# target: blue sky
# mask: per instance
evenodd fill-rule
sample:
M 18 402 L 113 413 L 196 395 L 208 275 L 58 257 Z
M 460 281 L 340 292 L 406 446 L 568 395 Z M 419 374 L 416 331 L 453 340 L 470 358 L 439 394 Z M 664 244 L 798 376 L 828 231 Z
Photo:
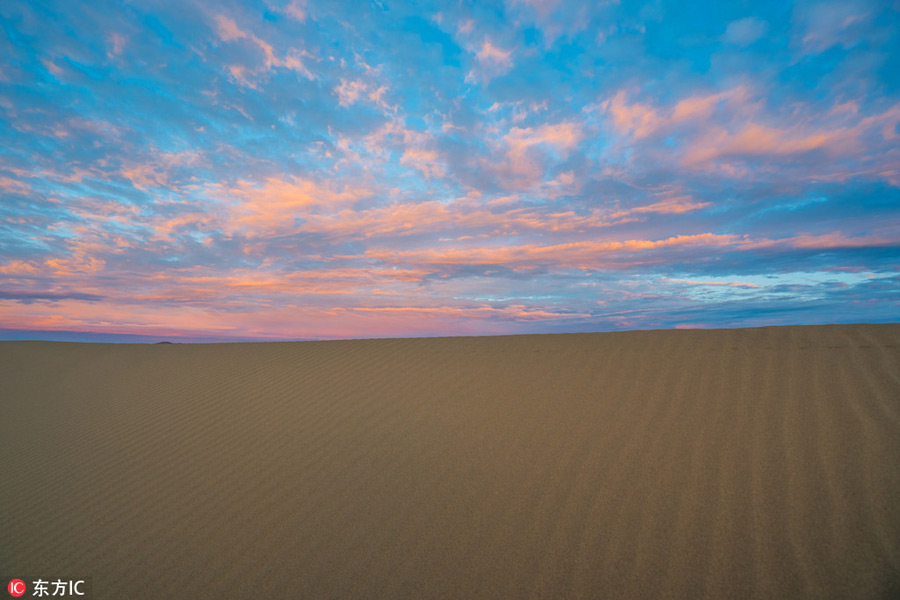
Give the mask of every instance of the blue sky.
M 119 340 L 312 339 L 898 321 L 900 301 L 900 2 L 578 2 L 531 0 L 486 3 L 366 2 L 3 2 L 0 13 L 0 338 Z

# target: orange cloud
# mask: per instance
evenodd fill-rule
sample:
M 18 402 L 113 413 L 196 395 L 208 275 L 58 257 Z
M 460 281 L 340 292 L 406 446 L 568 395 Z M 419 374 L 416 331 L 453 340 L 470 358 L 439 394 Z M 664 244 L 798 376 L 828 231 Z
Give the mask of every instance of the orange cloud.
M 31 188 L 28 184 L 20 180 L 10 178 L 4 176 L 0 176 L 0 191 L 17 194 L 26 194 L 30 192 Z
M 748 157 L 783 157 L 815 151 L 825 152 L 830 158 L 855 157 L 860 163 L 852 166 L 834 164 L 833 160 L 824 164 L 820 172 L 810 174 L 810 178 L 822 180 L 841 180 L 860 175 L 882 178 L 896 185 L 900 178 L 897 170 L 886 156 L 895 149 L 888 147 L 877 153 L 872 152 L 873 144 L 889 144 L 899 137 L 896 129 L 900 123 L 900 105 L 891 106 L 882 112 L 863 117 L 858 103 L 851 101 L 836 104 L 826 113 L 801 105 L 793 106 L 790 115 L 766 114 L 763 99 L 753 99 L 745 86 L 741 85 L 722 92 L 685 98 L 669 108 L 656 106 L 650 103 L 630 102 L 624 89 L 599 105 L 610 118 L 614 130 L 632 141 L 639 141 L 645 138 L 678 132 L 686 147 L 676 146 L 682 166 L 720 172 L 732 177 L 741 177 L 749 174 L 736 162 Z M 778 125 L 788 118 L 790 125 Z
M 193 151 L 184 151 L 175 153 L 161 152 L 153 149 L 151 159 L 146 162 L 128 162 L 122 169 L 120 174 L 131 182 L 135 188 L 145 191 L 151 188 L 171 188 L 170 173 L 174 168 L 196 165 L 200 162 L 200 155 Z
M 505 74 L 513 67 L 512 50 L 505 50 L 495 45 L 489 38 L 485 37 L 481 45 L 473 51 L 475 55 L 477 66 L 469 71 L 465 79 L 469 83 L 479 81 L 485 83 L 498 76 Z
M 293 0 L 282 10 L 287 14 L 299 22 L 304 22 L 308 15 L 306 8 L 307 3 L 306 0 Z
M 175 217 L 156 219 L 151 225 L 154 239 L 170 239 L 173 233 L 180 230 L 189 230 L 193 232 L 204 232 L 214 228 L 218 220 L 214 215 L 206 212 L 195 212 L 184 212 Z
M 711 202 L 695 202 L 690 196 L 673 196 L 649 205 L 633 208 L 626 211 L 619 212 L 614 216 L 624 216 L 629 214 L 638 213 L 678 214 L 701 209 L 711 205 Z
M 334 186 L 319 184 L 313 181 L 296 177 L 281 179 L 270 177 L 261 185 L 241 180 L 231 187 L 216 193 L 224 200 L 228 214 L 227 221 L 222 225 L 229 231 L 241 231 L 251 236 L 263 236 L 279 233 L 295 232 L 299 229 L 296 220 L 312 214 L 314 208 L 334 209 L 354 202 L 369 195 L 370 189 L 348 187 L 340 191 Z
M 625 221 L 619 214 L 609 216 L 605 210 L 595 210 L 586 215 L 579 215 L 572 211 L 558 211 L 554 212 L 532 207 L 517 207 L 514 199 L 483 204 L 472 198 L 461 198 L 450 202 L 428 201 L 393 204 L 361 210 L 345 209 L 336 212 L 308 215 L 298 230 L 311 233 L 325 233 L 335 236 L 344 236 L 356 239 L 411 235 L 449 230 L 459 230 L 491 232 L 495 235 L 527 229 L 551 232 L 583 232 Z
M 612 116 L 614 128 L 620 133 L 626 134 L 638 139 L 648 136 L 662 126 L 664 120 L 650 105 L 641 103 L 628 103 L 625 91 L 620 91 L 611 99 L 605 101 L 600 105 Z
M 489 38 L 485 38 L 481 47 L 476 53 L 476 57 L 480 63 L 495 65 L 503 69 L 509 69 L 512 65 L 511 57 L 512 51 L 502 49 L 493 45 Z
M 542 309 L 535 309 L 520 305 L 511 305 L 500 307 L 487 306 L 467 307 L 437 306 L 359 307 L 343 307 L 339 310 L 343 312 L 366 313 L 407 317 L 425 316 L 435 318 L 493 319 L 540 320 L 586 317 L 591 315 L 583 313 L 575 313 L 553 312 Z
M 729 113 L 746 115 L 755 112 L 759 107 L 750 101 L 748 91 L 744 86 L 737 86 L 731 89 L 713 94 L 692 96 L 681 100 L 670 109 L 655 107 L 650 104 L 637 102 L 629 103 L 626 92 L 622 89 L 617 94 L 599 105 L 612 117 L 613 127 L 618 133 L 629 136 L 633 139 L 641 139 L 659 132 L 668 131 L 677 126 L 707 118 L 722 107 L 726 107 Z
M 710 133 L 691 145 L 684 156 L 685 164 L 694 164 L 711 160 L 716 158 L 737 155 L 780 155 L 791 154 L 830 147 L 838 137 L 832 132 L 815 132 L 807 134 L 801 131 L 781 130 L 752 123 L 734 135 L 722 129 Z
M 406 251 L 370 250 L 365 253 L 366 257 L 392 264 L 450 266 L 455 265 L 501 265 L 514 268 L 528 269 L 540 266 L 569 269 L 592 269 L 613 262 L 616 254 L 682 246 L 731 246 L 744 244 L 745 239 L 737 236 L 705 233 L 693 235 L 680 235 L 660 240 L 636 240 L 604 242 L 594 241 L 581 241 L 540 246 L 535 244 L 512 246 L 412 250 Z
M 217 15 L 215 19 L 219 37 L 222 41 L 229 42 L 248 40 L 258 48 L 264 54 L 264 70 L 270 70 L 277 67 L 286 68 L 297 72 L 311 80 L 317 78 L 306 66 L 300 56 L 311 57 L 310 53 L 297 51 L 291 47 L 282 59 L 277 56 L 272 45 L 255 35 L 242 30 L 233 20 L 223 15 Z M 254 71 L 245 67 L 232 65 L 228 68 L 233 76 L 240 84 L 255 87 L 248 75 Z
M 168 336 L 174 338 L 196 335 L 208 338 L 219 336 L 250 337 L 265 339 L 303 339 L 357 337 L 393 337 L 420 333 L 435 334 L 476 334 L 505 333 L 503 321 L 538 321 L 589 317 L 582 313 L 567 313 L 521 305 L 501 306 L 458 305 L 418 306 L 408 304 L 388 306 L 370 306 L 354 304 L 339 306 L 313 306 L 291 302 L 277 302 L 260 311 L 242 304 L 231 306 L 213 299 L 197 302 L 136 302 L 132 300 L 114 300 L 101 303 L 64 298 L 51 304 L 32 304 L 25 307 L 14 301 L 0 299 L 0 328 L 32 330 L 73 330 L 89 332 Z
M 496 173 L 509 186 L 520 188 L 527 188 L 542 180 L 546 169 L 545 164 L 546 155 L 538 150 L 541 148 L 555 152 L 564 158 L 577 147 L 584 137 L 582 129 L 575 122 L 563 122 L 555 124 L 544 125 L 534 128 L 525 128 L 513 127 L 501 139 L 497 145 L 504 153 L 504 159 L 500 164 L 485 160 L 485 166 Z
M 224 41 L 233 41 L 248 38 L 248 34 L 241 30 L 233 20 L 228 18 L 223 15 L 217 15 L 216 20 L 219 37 Z
M 15 275 L 36 274 L 40 273 L 39 269 L 32 263 L 20 260 L 14 260 L 0 266 L 0 273 L 7 275 Z
M 434 150 L 418 148 L 407 148 L 400 160 L 401 164 L 412 167 L 422 172 L 422 174 L 429 178 L 443 177 L 447 172 L 441 161 L 440 155 Z
M 841 232 L 831 232 L 826 234 L 814 235 L 799 235 L 777 241 L 778 243 L 797 248 L 856 248 L 900 245 L 900 233 L 892 236 L 877 235 L 855 236 L 851 237 Z

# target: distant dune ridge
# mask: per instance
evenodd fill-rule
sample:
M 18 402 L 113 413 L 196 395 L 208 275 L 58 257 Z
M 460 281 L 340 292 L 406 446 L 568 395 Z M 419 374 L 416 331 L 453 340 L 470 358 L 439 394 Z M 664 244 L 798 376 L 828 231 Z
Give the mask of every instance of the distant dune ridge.
M 0 341 L 0 573 L 90 574 L 95 598 L 900 598 L 900 324 L 513 336 L 277 343 L 128 345 Z

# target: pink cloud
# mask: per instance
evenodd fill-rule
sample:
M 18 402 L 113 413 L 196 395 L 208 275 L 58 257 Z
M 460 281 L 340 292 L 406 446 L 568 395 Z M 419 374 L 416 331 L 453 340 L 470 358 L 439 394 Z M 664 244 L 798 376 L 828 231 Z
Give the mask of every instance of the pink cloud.
M 512 65 L 511 57 L 512 51 L 502 49 L 493 45 L 489 38 L 486 37 L 481 47 L 476 53 L 476 58 L 480 63 L 504 70 L 508 70 Z
M 146 160 L 142 162 L 127 161 L 120 170 L 120 175 L 130 181 L 134 187 L 145 191 L 151 188 L 173 188 L 170 176 L 173 169 L 199 165 L 202 159 L 199 153 L 192 151 L 186 151 L 174 153 L 160 151 L 151 148 L 151 156 Z
M 4 192 L 18 194 L 26 194 L 30 192 L 31 188 L 29 184 L 18 179 L 14 179 L 4 176 L 0 176 L 0 189 Z
M 683 195 L 679 196 L 678 195 L 668 197 L 663 200 L 649 205 L 634 208 L 615 214 L 624 216 L 628 214 L 643 213 L 679 214 L 701 209 L 710 206 L 711 202 L 696 202 L 689 196 Z
M 306 0 L 291 0 L 287 6 L 283 9 L 285 13 L 299 22 L 304 23 L 308 16 Z
M 498 265 L 527 270 L 541 265 L 559 269 L 590 269 L 613 265 L 618 254 L 636 253 L 642 251 L 683 246 L 739 246 L 745 244 L 745 239 L 734 235 L 705 234 L 680 235 L 660 240 L 635 240 L 603 242 L 599 241 L 580 241 L 548 245 L 529 244 L 514 246 L 466 247 L 394 251 L 373 249 L 366 252 L 365 256 L 391 264 L 447 266 L 460 265 Z
M 674 106 L 669 119 L 670 123 L 675 124 L 690 120 L 708 118 L 721 106 L 727 107 L 730 112 L 747 114 L 756 111 L 758 106 L 751 101 L 747 88 L 743 86 L 737 86 L 731 89 L 719 93 L 691 96 L 680 101 Z
M 652 154 L 662 161 L 674 158 L 684 167 L 722 173 L 729 177 L 741 178 L 751 174 L 741 164 L 748 159 L 778 159 L 780 169 L 802 162 L 804 154 L 815 151 L 823 154 L 823 161 L 816 165 L 804 165 L 804 173 L 792 175 L 810 179 L 842 181 L 857 175 L 883 179 L 900 186 L 900 174 L 891 157 L 898 151 L 891 146 L 898 137 L 897 128 L 900 123 L 900 105 L 894 105 L 876 113 L 864 115 L 856 101 L 841 101 L 825 113 L 803 104 L 790 105 L 790 109 L 774 112 L 767 109 L 762 98 L 754 98 L 746 86 L 740 85 L 722 92 L 685 98 L 668 107 L 642 102 L 630 102 L 625 91 L 621 90 L 599 105 L 607 114 L 614 131 L 622 136 L 621 144 L 641 145 L 644 154 Z M 675 135 L 676 144 L 661 153 L 659 146 L 649 146 L 665 135 Z M 755 168 L 754 174 L 766 173 L 765 169 Z
M 466 82 L 472 82 L 479 81 L 486 83 L 492 79 L 508 72 L 513 67 L 512 50 L 505 50 L 495 45 L 489 38 L 485 37 L 481 45 L 474 51 L 476 62 L 476 67 L 469 71 L 466 77 Z
M 619 133 L 629 135 L 637 139 L 648 136 L 663 125 L 664 119 L 649 104 L 635 103 L 628 103 L 625 91 L 620 91 L 611 99 L 604 101 L 601 105 L 612 117 L 614 127 Z
M 38 266 L 32 263 L 21 260 L 13 260 L 0 266 L 0 273 L 11 276 L 18 275 L 25 275 L 38 274 L 41 272 Z
M 176 217 L 155 219 L 150 225 L 153 231 L 154 240 L 171 239 L 173 234 L 178 231 L 187 230 L 197 233 L 202 233 L 210 230 L 215 227 L 217 220 L 214 215 L 204 211 L 192 211 L 188 212 L 183 212 Z
M 229 232 L 240 231 L 251 237 L 262 237 L 273 234 L 295 232 L 300 228 L 295 223 L 297 218 L 310 214 L 317 208 L 334 209 L 354 202 L 371 194 L 370 188 L 347 186 L 341 188 L 333 184 L 321 184 L 311 180 L 298 177 L 283 179 L 270 177 L 261 184 L 240 180 L 234 186 L 214 191 L 226 206 L 227 218 L 222 225 Z
M 233 41 L 248 38 L 249 34 L 241 30 L 233 20 L 222 15 L 217 15 L 215 19 L 217 24 L 219 37 L 224 41 Z
M 114 33 L 109 36 L 108 40 L 110 48 L 107 52 L 107 57 L 111 59 L 118 57 L 122 54 L 126 41 L 126 39 L 124 35 L 118 33 Z
M 389 161 L 394 165 L 395 157 L 391 155 L 397 151 L 401 154 L 400 163 L 405 166 L 419 170 L 428 177 L 441 176 L 446 174 L 446 166 L 438 150 L 436 140 L 432 134 L 407 128 L 403 124 L 401 119 L 396 118 L 392 115 L 386 123 L 371 133 L 357 138 L 339 136 L 336 146 L 342 155 L 333 167 L 335 171 L 345 168 L 358 169 L 371 172 L 376 170 Z M 394 108 L 383 105 L 387 112 L 393 112 Z
M 296 230 L 311 233 L 324 233 L 335 239 L 373 239 L 430 233 L 467 231 L 479 235 L 503 236 L 529 231 L 552 233 L 584 233 L 636 220 L 643 214 L 677 214 L 705 208 L 709 203 L 695 201 L 687 195 L 679 195 L 666 190 L 656 194 L 661 200 L 651 204 L 623 210 L 602 207 L 580 215 L 573 211 L 526 205 L 515 195 L 481 203 L 476 195 L 445 202 L 439 201 L 395 202 L 388 205 L 361 209 L 347 207 L 331 211 L 298 210 L 297 215 L 302 214 L 304 221 Z M 574 184 L 573 176 L 563 173 L 559 181 L 548 182 L 548 186 Z M 466 239 L 474 239 L 475 235 L 467 235 Z M 458 235 L 448 239 L 462 239 Z
M 154 292 L 142 297 L 133 297 L 143 301 L 167 299 L 171 300 L 200 299 L 207 301 L 226 302 L 230 298 L 238 299 L 248 296 L 271 303 L 292 302 L 301 297 L 326 296 L 366 296 L 395 295 L 409 289 L 408 285 L 417 284 L 430 272 L 423 269 L 412 268 L 396 269 L 388 267 L 360 268 L 337 266 L 299 271 L 287 271 L 267 269 L 235 269 L 225 273 L 208 273 L 201 270 L 189 273 L 168 275 L 164 283 L 172 289 L 164 295 Z M 389 293 L 380 291 L 380 286 L 387 286 L 394 291 Z
M 96 273 L 104 269 L 105 261 L 92 254 L 98 249 L 102 249 L 101 245 L 90 243 L 70 242 L 69 246 L 72 253 L 69 257 L 49 258 L 43 261 L 42 270 L 44 274 L 51 274 L 55 277 L 66 277 L 76 274 Z
M 334 90 L 339 99 L 339 104 L 343 107 L 348 107 L 355 103 L 363 93 L 367 91 L 368 85 L 361 80 L 351 80 L 341 79 L 339 84 Z
M 854 248 L 888 246 L 900 245 L 900 234 L 886 235 L 875 234 L 859 236 L 850 236 L 838 231 L 825 234 L 815 235 L 799 235 L 777 241 L 778 243 L 797 248 Z
M 214 298 L 173 306 L 150 297 L 146 303 L 113 299 L 102 303 L 68 299 L 26 306 L 7 300 L 0 300 L 0 328 L 35 330 L 74 330 L 90 332 L 187 337 L 194 335 L 206 337 L 227 336 L 279 339 L 302 339 L 354 337 L 391 337 L 421 334 L 486 334 L 507 332 L 505 322 L 541 321 L 589 317 L 585 313 L 563 312 L 523 305 L 484 306 L 467 303 L 419 306 L 404 298 L 402 305 L 375 306 L 356 303 L 339 306 L 314 306 L 294 301 L 280 301 L 259 310 L 241 305 L 232 307 Z
M 541 320 L 591 316 L 587 314 L 557 312 L 530 308 L 523 305 L 512 305 L 500 307 L 485 306 L 467 307 L 439 306 L 399 306 L 377 307 L 343 307 L 339 310 L 343 312 L 366 313 L 407 317 L 419 317 L 419 316 L 444 318 L 487 319 L 503 318 L 519 320 Z
M 400 160 L 401 164 L 415 168 L 428 178 L 434 178 L 443 177 L 446 173 L 445 167 L 442 164 L 440 156 L 435 150 L 431 150 L 419 148 L 407 148 Z
M 41 61 L 44 66 L 50 74 L 59 79 L 64 73 L 63 69 L 58 66 L 52 59 L 48 58 L 41 59 Z
M 215 19 L 219 38 L 225 42 L 235 42 L 243 40 L 248 40 L 264 54 L 264 65 L 263 70 L 271 70 L 277 67 L 285 68 L 299 73 L 311 80 L 317 77 L 308 69 L 301 57 L 312 58 L 311 54 L 291 48 L 281 59 L 277 56 L 272 45 L 259 37 L 243 30 L 231 19 L 223 15 L 217 15 Z M 259 70 L 241 65 L 230 65 L 228 69 L 234 79 L 243 85 L 255 88 L 256 84 L 252 77 L 256 75 Z
M 686 165 L 696 164 L 722 157 L 727 157 L 736 155 L 753 156 L 794 154 L 812 150 L 830 148 L 838 138 L 834 132 L 807 132 L 800 130 L 783 130 L 751 123 L 734 135 L 723 129 L 711 131 L 690 145 L 684 156 Z
M 721 108 L 729 114 L 741 114 L 745 116 L 758 111 L 759 105 L 751 101 L 747 88 L 741 84 L 726 91 L 704 95 L 695 95 L 681 100 L 672 107 L 658 107 L 649 103 L 629 102 L 627 93 L 622 89 L 613 97 L 602 102 L 600 106 L 611 118 L 614 129 L 621 134 L 637 140 L 659 133 L 669 133 L 675 128 L 708 118 Z
M 742 160 L 747 157 L 788 157 L 814 151 L 824 152 L 824 160 L 813 167 L 808 166 L 804 176 L 809 179 L 842 181 L 855 176 L 882 178 L 895 185 L 900 185 L 898 171 L 892 158 L 897 156 L 897 150 L 888 146 L 898 136 L 895 132 L 900 120 L 900 104 L 873 115 L 860 117 L 854 105 L 840 104 L 827 114 L 825 121 L 815 122 L 808 118 L 783 128 L 761 125 L 752 121 L 733 134 L 723 127 L 711 126 L 690 142 L 682 156 L 683 165 L 709 170 L 729 166 L 728 160 Z M 855 159 L 851 164 L 845 159 Z M 880 146 L 884 151 L 876 151 Z
M 328 217 L 309 219 L 307 231 L 339 231 L 349 235 L 362 232 L 367 237 L 402 235 L 445 230 L 460 230 L 490 232 L 493 236 L 524 229 L 542 231 L 576 231 L 609 226 L 612 222 L 605 219 L 600 211 L 584 216 L 568 211 L 552 212 L 526 208 L 509 207 L 505 210 L 495 212 L 470 202 L 462 201 L 446 204 L 434 201 L 420 203 L 398 204 L 358 212 L 348 211 Z
M 551 152 L 564 159 L 577 147 L 584 137 L 583 129 L 573 122 L 562 122 L 526 128 L 513 127 L 495 145 L 504 155 L 504 160 L 500 162 L 486 160 L 482 163 L 490 171 L 494 172 L 510 189 L 526 189 L 543 180 L 551 157 L 547 153 Z

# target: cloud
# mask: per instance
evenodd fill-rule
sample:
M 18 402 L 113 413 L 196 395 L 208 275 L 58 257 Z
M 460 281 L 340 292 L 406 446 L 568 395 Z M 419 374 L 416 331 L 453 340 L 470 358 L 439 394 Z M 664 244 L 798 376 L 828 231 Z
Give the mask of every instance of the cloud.
M 270 71 L 278 67 L 296 71 L 312 81 L 317 76 L 308 69 L 303 59 L 312 56 L 307 53 L 292 48 L 282 57 L 277 56 L 272 45 L 254 34 L 246 32 L 239 27 L 234 20 L 223 15 L 216 15 L 215 20 L 219 38 L 225 42 L 237 42 L 243 40 L 248 40 L 262 52 L 264 60 L 262 69 L 243 65 L 229 64 L 228 69 L 233 78 L 242 85 L 255 88 L 257 84 L 255 78 L 260 71 Z
M 513 67 L 512 50 L 506 50 L 494 44 L 489 38 L 485 37 L 482 43 L 474 52 L 477 66 L 469 71 L 465 81 L 473 82 L 478 81 L 485 83 L 510 71 Z
M 121 55 L 122 54 L 127 40 L 124 35 L 117 33 L 113 33 L 108 37 L 109 49 L 107 53 L 107 57 L 112 59 Z
M 228 217 L 221 225 L 224 230 L 231 233 L 238 232 L 249 237 L 263 237 L 271 235 L 292 233 L 300 230 L 300 223 L 306 214 L 314 214 L 315 210 L 324 208 L 332 211 L 370 195 L 372 191 L 366 187 L 339 186 L 334 184 L 324 184 L 296 176 L 285 178 L 270 177 L 261 182 L 241 180 L 230 186 L 213 189 L 214 195 L 219 198 Z
M 0 96 L 0 239 L 0 326 L 224 338 L 323 337 L 452 333 L 511 333 L 706 324 L 711 326 L 844 319 L 896 319 L 898 206 L 900 202 L 900 111 L 890 9 L 883 2 L 797 2 L 787 11 L 760 3 L 748 12 L 708 13 L 703 21 L 659 4 L 514 0 L 490 7 L 445 3 L 436 15 L 413 3 L 308 3 L 301 0 L 238 1 L 223 9 L 192 3 L 151 2 L 139 12 L 101 1 L 92 12 L 64 2 L 36 9 L 20 2 L 0 44 L 6 85 Z M 822 271 L 843 279 L 824 279 L 792 285 L 791 274 Z M 781 277 L 777 286 L 762 280 L 765 274 Z
M 628 255 L 661 249 L 672 250 L 679 247 L 701 246 L 705 247 L 742 245 L 746 241 L 734 235 L 704 233 L 691 235 L 680 235 L 658 240 L 594 241 L 579 241 L 547 245 L 533 244 L 450 248 L 441 250 L 429 249 L 403 251 L 381 250 L 370 250 L 365 253 L 367 257 L 393 264 L 440 267 L 468 265 L 495 266 L 499 265 L 517 269 L 530 270 L 540 266 L 556 269 L 595 269 L 630 266 Z M 645 264 L 650 258 L 640 259 Z
M 866 23 L 875 11 L 875 6 L 864 0 L 839 0 L 841 1 L 800 3 L 794 8 L 793 21 L 795 33 L 795 43 L 800 47 L 803 54 L 818 54 L 834 46 L 849 48 L 858 43 L 866 33 Z
M 175 185 L 171 178 L 174 172 L 195 166 L 202 162 L 202 157 L 195 151 L 169 152 L 160 152 L 156 149 L 150 149 L 148 160 L 144 162 L 128 160 L 122 165 L 120 172 L 121 176 L 129 180 L 135 188 L 145 191 L 154 188 L 171 188 Z
M 785 130 L 754 124 L 750 124 L 733 134 L 723 129 L 710 131 L 692 144 L 685 154 L 686 164 L 692 164 L 718 158 L 726 158 L 736 156 L 773 156 L 794 154 L 829 147 L 835 142 L 836 136 L 830 132 L 807 132 L 800 130 Z
M 738 46 L 747 46 L 754 43 L 765 35 L 768 29 L 768 24 L 760 19 L 753 17 L 746 17 L 729 23 L 721 39 L 726 43 Z
M 610 99 L 603 102 L 600 106 L 611 115 L 614 127 L 619 133 L 631 136 L 638 139 L 648 136 L 663 125 L 664 119 L 649 105 L 636 102 L 628 103 L 626 91 L 621 90 Z
M 334 88 L 334 93 L 337 94 L 340 106 L 348 108 L 361 100 L 368 100 L 369 104 L 377 107 L 386 113 L 392 113 L 397 109 L 385 101 L 384 97 L 388 90 L 387 85 L 379 85 L 368 82 L 361 79 L 351 80 L 341 78 L 339 85 Z
M 235 22 L 235 21 L 223 15 L 217 15 L 215 19 L 217 24 L 219 37 L 224 41 L 232 41 L 250 38 L 251 36 L 239 28 Z
M 508 50 L 504 50 L 493 45 L 490 39 L 486 38 L 482 44 L 481 48 L 476 53 L 476 58 L 482 65 L 491 66 L 503 70 L 508 70 L 512 65 L 511 57 L 512 51 Z
M 100 295 L 75 292 L 39 292 L 17 291 L 8 291 L 0 290 L 0 299 L 13 300 L 28 303 L 41 300 L 46 301 L 56 301 L 68 299 L 82 300 L 96 302 L 106 299 Z
M 496 145 L 503 152 L 504 158 L 501 162 L 486 160 L 484 165 L 500 178 L 506 189 L 526 189 L 543 180 L 549 164 L 556 160 L 563 159 L 576 149 L 584 137 L 583 130 L 574 122 L 562 122 L 551 124 L 546 124 L 535 127 L 512 127 L 499 141 Z
M 340 85 L 335 88 L 335 92 L 338 96 L 340 105 L 344 107 L 348 107 L 356 102 L 362 93 L 366 92 L 369 86 L 360 80 L 350 81 L 341 78 Z
M 400 160 L 401 164 L 413 167 L 418 170 L 427 178 L 442 178 L 446 173 L 446 169 L 442 164 L 441 158 L 438 151 L 420 148 L 408 148 L 404 152 Z
M 864 144 L 882 145 L 895 139 L 897 125 L 900 121 L 900 104 L 881 113 L 860 118 L 852 111 L 832 111 L 831 115 L 837 115 L 838 122 L 817 124 L 808 121 L 784 127 L 765 126 L 751 121 L 733 133 L 724 128 L 711 126 L 693 140 L 684 153 L 685 164 L 690 165 L 719 159 L 755 157 L 773 157 L 796 155 L 818 150 L 823 151 L 833 158 L 858 156 Z M 887 178 L 891 178 L 892 173 L 886 172 Z
M 302 23 L 305 22 L 308 16 L 307 7 L 307 0 L 292 0 L 284 7 L 283 11 L 297 21 Z
M 0 191 L 7 193 L 18 194 L 27 194 L 31 189 L 30 185 L 23 181 L 4 176 L 0 176 Z
M 638 213 L 680 214 L 697 210 L 712 206 L 712 202 L 696 202 L 689 196 L 670 195 L 670 196 L 658 202 L 649 205 L 632 208 L 626 211 L 617 212 L 614 216 L 623 216 Z
M 736 281 L 699 281 L 680 279 L 667 279 L 668 282 L 685 285 L 694 286 L 729 287 L 751 289 L 759 289 L 761 286 L 751 283 Z
M 559 0 L 507 0 L 507 7 L 517 21 L 520 20 L 533 25 L 541 31 L 543 39 L 543 46 L 550 49 L 559 38 L 570 39 L 585 31 L 593 32 L 592 21 L 610 22 L 610 12 L 619 4 L 619 0 L 598 0 L 590 3 Z
M 891 157 L 897 152 L 891 145 L 900 123 L 900 105 L 889 106 L 878 112 L 859 113 L 859 105 L 851 101 L 838 102 L 824 111 L 813 105 L 799 102 L 774 110 L 744 83 L 720 92 L 690 95 L 668 105 L 630 100 L 627 91 L 621 90 L 598 105 L 614 133 L 618 134 L 617 145 L 619 153 L 638 146 L 645 153 L 678 166 L 720 173 L 727 176 L 741 178 L 748 176 L 747 165 L 771 164 L 774 169 L 776 160 L 784 173 L 788 167 L 796 167 L 790 177 L 836 181 L 859 176 L 884 179 L 895 185 L 898 177 L 896 168 L 891 165 Z M 765 174 L 767 170 L 757 170 L 757 174 Z M 856 164 L 851 169 L 849 159 Z M 659 146 L 663 139 L 668 145 Z M 817 162 L 807 157 L 816 156 Z
M 611 117 L 613 128 L 619 133 L 637 140 L 658 134 L 667 133 L 680 126 L 689 125 L 693 122 L 707 118 L 720 109 L 727 109 L 729 114 L 752 112 L 758 110 L 750 101 L 748 91 L 742 84 L 728 90 L 710 94 L 698 94 L 689 96 L 680 100 L 671 108 L 656 106 L 649 103 L 629 102 L 627 93 L 621 89 L 611 98 L 603 101 L 599 106 Z

